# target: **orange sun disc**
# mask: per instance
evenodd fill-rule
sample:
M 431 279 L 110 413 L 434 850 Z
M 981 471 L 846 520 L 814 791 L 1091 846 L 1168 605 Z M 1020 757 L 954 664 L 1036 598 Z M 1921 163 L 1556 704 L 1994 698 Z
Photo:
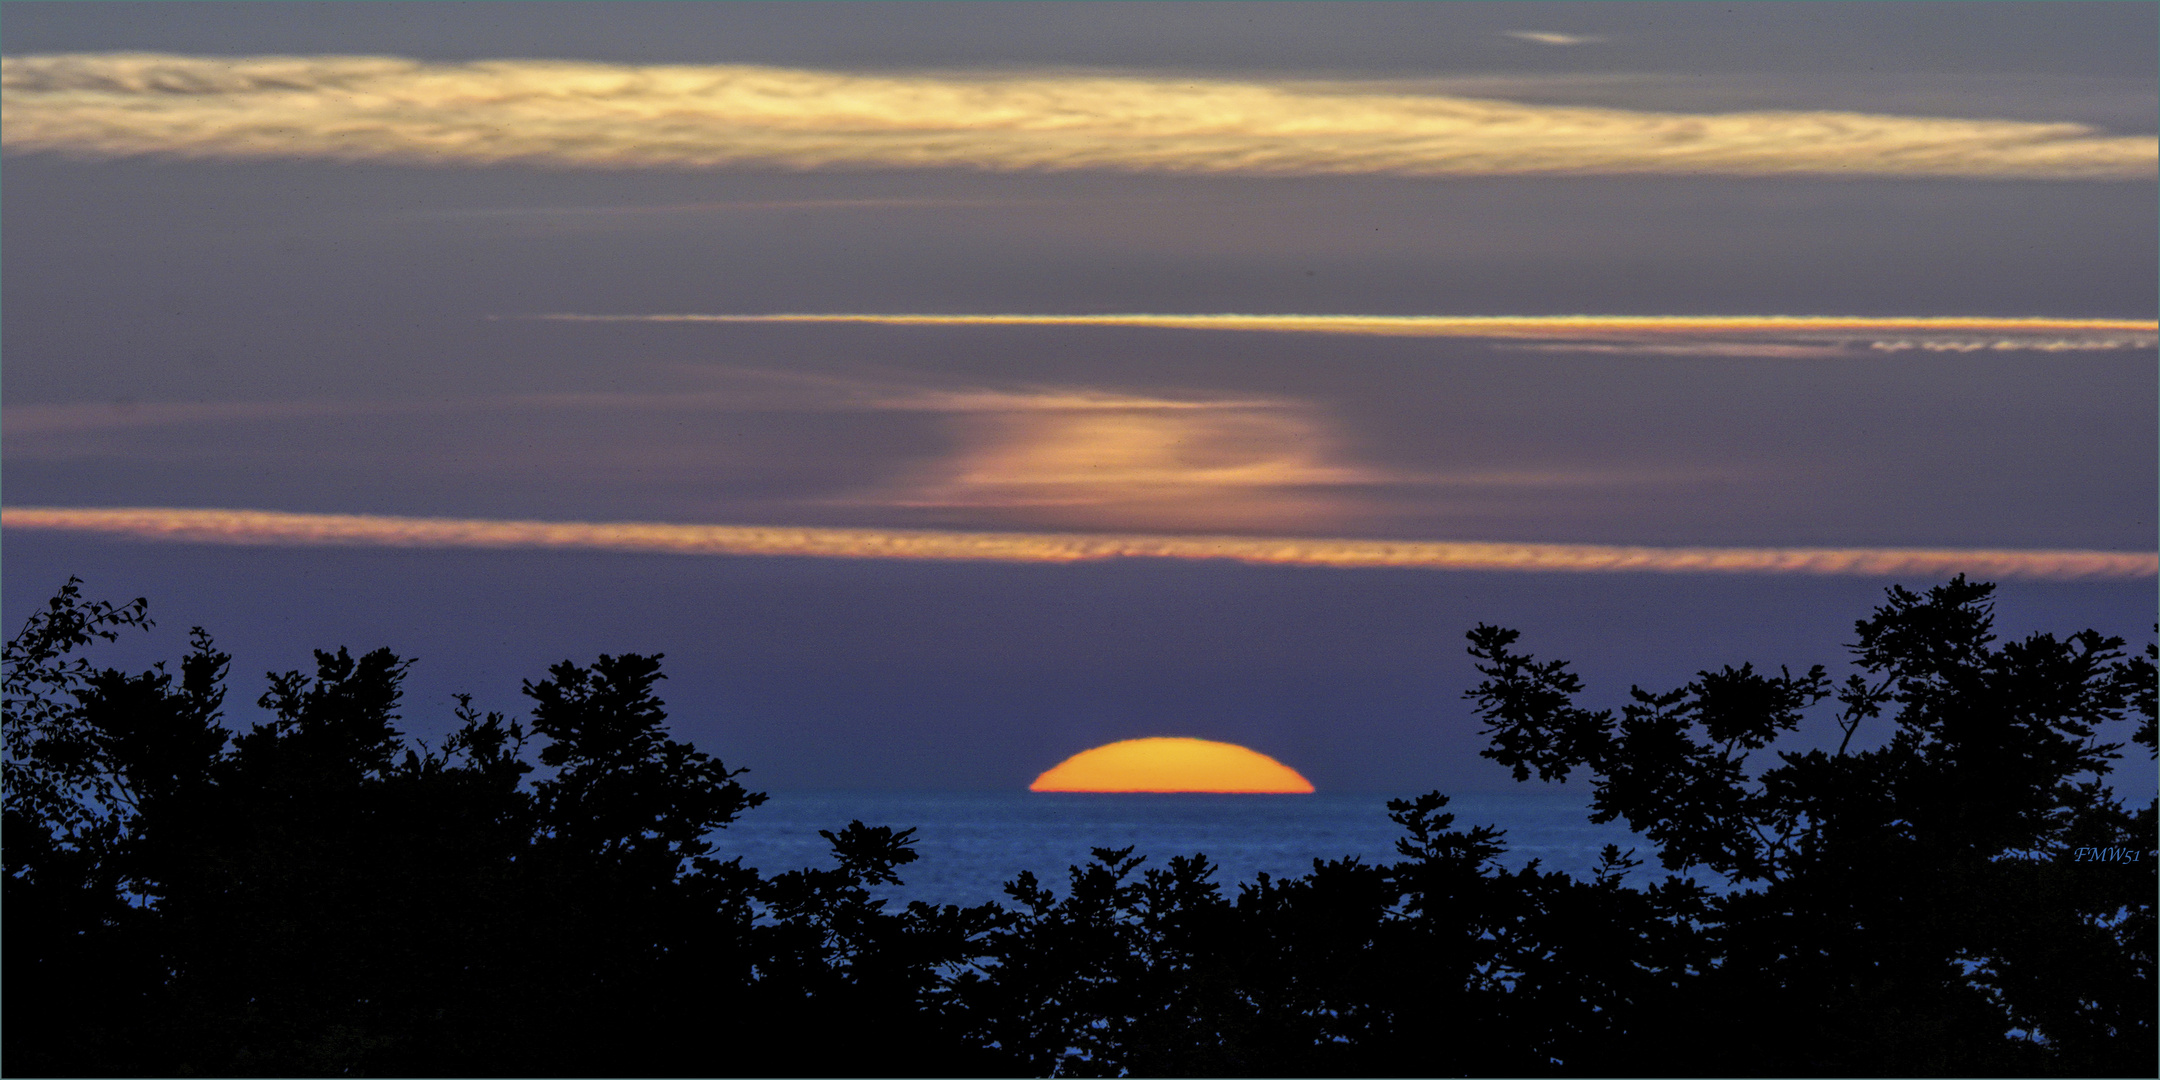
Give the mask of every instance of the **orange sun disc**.
M 1312 793 L 1314 786 L 1296 771 L 1266 755 L 1235 744 L 1183 737 L 1151 737 L 1114 742 L 1075 754 L 1037 777 L 1028 790 L 1036 792 L 1105 792 Z

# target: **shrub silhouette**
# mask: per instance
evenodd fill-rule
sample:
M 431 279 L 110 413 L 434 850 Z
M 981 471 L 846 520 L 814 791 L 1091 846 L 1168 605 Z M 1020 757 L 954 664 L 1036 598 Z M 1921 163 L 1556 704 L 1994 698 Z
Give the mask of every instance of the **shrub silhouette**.
M 222 726 L 228 659 L 199 628 L 177 672 L 94 669 L 78 651 L 148 622 L 147 605 L 86 602 L 72 579 L 5 647 L 5 1070 L 11 1074 L 1516 1075 L 2150 1075 L 2154 1065 L 2154 806 L 2131 812 L 2102 785 L 2121 748 L 2103 736 L 2127 718 L 2149 757 L 2154 743 L 2154 647 L 2135 657 L 2096 633 L 1995 642 L 1988 585 L 1957 579 L 1919 595 L 1899 588 L 1857 630 L 1852 677 L 1725 667 L 1663 694 L 1635 688 L 1619 713 L 1586 709 L 1569 665 L 1517 652 L 1517 632 L 1483 625 L 1467 635 L 1482 682 L 1467 694 L 1497 760 L 1524 782 L 1588 778 L 1596 821 L 1624 821 L 1653 844 L 1666 875 L 1638 888 L 1625 880 L 1641 862 L 1611 846 L 1589 877 L 1499 866 L 1504 837 L 1487 826 L 1458 829 L 1441 793 L 1392 802 L 1400 860 L 1315 862 L 1311 874 L 1221 887 L 1203 855 L 1150 867 L 1130 849 L 1102 849 L 1057 892 L 1021 873 L 1003 905 L 892 908 L 870 890 L 900 883 L 913 832 L 856 823 L 827 833 L 835 865 L 769 874 L 712 858 L 708 836 L 764 801 L 721 762 L 666 734 L 658 655 L 559 664 L 530 684 L 531 726 L 458 702 L 454 734 L 432 748 L 399 732 L 404 661 L 388 651 L 317 653 L 314 673 L 274 674 L 258 703 L 268 719 L 237 734 Z M 1824 707 L 1841 730 L 1837 750 L 1772 751 Z

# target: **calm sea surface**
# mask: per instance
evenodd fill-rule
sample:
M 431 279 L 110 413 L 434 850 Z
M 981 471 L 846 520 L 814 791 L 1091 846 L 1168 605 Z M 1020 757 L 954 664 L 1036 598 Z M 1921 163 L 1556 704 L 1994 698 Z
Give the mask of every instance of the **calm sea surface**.
M 853 820 L 916 830 L 918 860 L 900 869 L 905 886 L 878 890 L 880 896 L 964 905 L 1004 899 L 1001 884 L 1028 869 L 1060 895 L 1066 891 L 1067 867 L 1088 861 L 1091 847 L 1133 847 L 1153 866 L 1164 866 L 1170 856 L 1203 853 L 1220 868 L 1215 879 L 1234 898 L 1236 884 L 1263 872 L 1282 878 L 1310 872 L 1313 860 L 1360 856 L 1368 862 L 1395 860 L 1394 841 L 1403 831 L 1386 817 L 1385 796 L 1325 794 L 1295 796 L 1178 794 L 1102 795 L 1039 793 L 781 792 L 714 837 L 717 855 L 770 873 L 803 867 L 832 868 L 835 864 L 818 829 L 838 830 Z M 1506 830 L 1504 864 L 1513 868 L 1537 858 L 1542 868 L 1587 875 L 1607 841 L 1634 848 L 1645 864 L 1630 880 L 1657 872 L 1652 847 L 1619 825 L 1593 826 L 1586 821 L 1585 793 L 1455 795 L 1448 809 L 1457 815 L 1456 829 L 1485 823 Z

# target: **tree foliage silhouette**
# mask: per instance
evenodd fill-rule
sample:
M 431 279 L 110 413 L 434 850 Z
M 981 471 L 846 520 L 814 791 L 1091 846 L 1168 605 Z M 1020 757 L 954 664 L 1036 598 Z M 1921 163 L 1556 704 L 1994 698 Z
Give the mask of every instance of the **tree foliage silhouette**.
M 1619 719 L 1572 704 L 1580 687 L 1564 667 L 1513 653 L 1516 632 L 1482 625 L 1468 635 L 1486 681 L 1470 693 L 1494 743 L 1485 754 L 1517 772 L 1562 780 L 1575 768 L 1593 773 L 1594 821 L 1623 820 L 1657 844 L 1667 869 L 1708 868 L 1736 888 L 1704 903 L 1698 975 L 1678 983 L 1671 1007 L 1644 1015 L 1687 1018 L 1667 1033 L 1677 1071 L 1838 1073 L 2109 1074 L 2150 1071 L 2153 1064 L 2153 806 L 2132 813 L 2102 785 L 2122 746 L 2100 739 L 2101 725 L 2142 715 L 2135 741 L 2152 748 L 2154 655 L 2125 656 L 2122 641 L 2089 631 L 1994 645 L 1991 585 L 1958 578 L 1921 595 L 1893 586 L 1886 604 L 1856 625 L 1855 674 L 1833 688 L 1818 667 L 1800 676 L 1724 668 L 1662 695 L 1635 688 Z M 1751 779 L 1747 760 L 1828 696 L 1838 702 L 1839 749 L 1785 752 Z M 1852 736 L 1894 706 L 1888 739 L 1874 749 L 1852 751 Z M 2104 852 L 2134 856 L 2129 865 L 2086 858 Z
M 96 669 L 78 651 L 150 623 L 146 603 L 86 602 L 72 579 L 5 647 L 6 1071 L 15 1074 L 1621 1075 L 2150 1075 L 2154 1064 L 2154 805 L 2131 811 L 2105 786 L 2121 724 L 2153 756 L 2155 654 L 2091 632 L 1996 642 L 1989 585 L 1957 579 L 1919 595 L 1897 587 L 1856 630 L 1851 676 L 1721 667 L 1665 693 L 1634 688 L 1618 711 L 1589 709 L 1569 664 L 1521 653 L 1517 631 L 1481 625 L 1467 635 L 1481 682 L 1466 694 L 1498 761 L 1523 782 L 1588 778 L 1594 821 L 1624 822 L 1655 847 L 1663 879 L 1629 885 L 1642 862 L 1612 846 L 1588 877 L 1501 865 L 1505 836 L 1488 826 L 1458 828 L 1440 792 L 1387 804 L 1403 833 L 1396 862 L 1316 861 L 1311 874 L 1221 887 L 1204 855 L 1151 867 L 1131 849 L 1099 849 L 1057 892 L 1023 872 L 1000 905 L 892 907 L 873 890 L 901 885 L 914 831 L 854 823 L 827 833 L 834 865 L 769 873 L 712 858 L 711 834 L 763 802 L 724 763 L 667 735 L 659 656 L 603 656 L 526 684 L 530 726 L 458 701 L 453 732 L 435 748 L 401 734 L 401 684 L 411 664 L 388 651 L 316 653 L 314 671 L 271 674 L 248 731 L 223 726 L 228 659 L 199 628 L 176 672 Z M 1836 749 L 1776 749 L 1826 712 Z
M 833 838 L 841 867 L 773 877 L 710 858 L 709 834 L 760 802 L 724 764 L 665 734 L 658 657 L 603 656 L 589 668 L 563 662 L 524 691 L 534 702 L 532 730 L 459 702 L 456 731 L 438 749 L 407 741 L 399 732 L 400 683 L 411 664 L 387 651 L 316 653 L 315 673 L 274 673 L 258 703 L 270 718 L 235 737 L 220 725 L 227 657 L 198 629 L 177 683 L 161 668 L 133 676 L 91 668 L 74 650 L 148 621 L 145 604 L 86 604 L 73 580 L 7 645 L 6 874 L 9 1073 L 262 1074 L 388 1073 L 569 1074 L 896 1072 L 888 1052 L 966 1063 L 970 1051 L 920 1021 L 935 966 L 966 942 L 985 916 L 918 906 L 890 915 L 865 890 L 912 856 L 902 835 L 856 823 Z M 831 1026 L 856 1022 L 873 1038 L 859 1043 L 830 1038 Z

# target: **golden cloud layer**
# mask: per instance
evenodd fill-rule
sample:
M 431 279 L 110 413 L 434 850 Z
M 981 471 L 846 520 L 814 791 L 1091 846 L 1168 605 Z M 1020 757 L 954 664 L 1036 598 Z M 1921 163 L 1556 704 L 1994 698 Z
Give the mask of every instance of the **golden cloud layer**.
M 2122 347 L 2152 345 L 2160 320 L 2018 317 L 1682 316 L 1559 315 L 1555 316 L 1414 316 L 1255 314 L 888 314 L 866 313 L 768 314 L 553 314 L 531 316 L 540 320 L 580 322 L 866 324 L 909 326 L 1078 326 L 1419 337 L 1450 337 L 1541 340 L 1616 337 L 1754 335 L 1844 338 L 1885 334 L 2018 334 L 2021 338 L 1992 341 L 1982 347 L 2009 348 L 2011 341 L 2032 340 L 2062 352 L 2071 342 L 2041 338 L 2080 335 L 2075 341 L 2122 341 Z
M 874 75 L 742 65 L 640 66 L 521 59 L 439 64 L 382 56 L 211 57 L 129 53 L 31 55 L 0 58 L 0 143 L 11 149 L 102 156 L 149 154 L 220 158 L 309 158 L 470 166 L 512 162 L 578 167 L 976 168 L 998 170 L 1098 169 L 1187 174 L 1466 176 L 1524 174 L 1820 175 L 2144 180 L 2160 172 L 2160 139 L 2104 135 L 2083 124 L 1793 111 L 1691 114 L 1529 104 L 1424 93 L 1398 84 L 1015 73 Z
M 1226 559 L 1250 564 L 1546 572 L 1665 572 L 1887 576 L 1965 573 L 1995 579 L 2138 579 L 2160 574 L 2160 553 L 2073 550 L 1942 550 L 1863 548 L 1680 548 L 1560 544 L 923 531 L 874 529 L 481 520 L 194 509 L 8 507 L 0 510 L 0 527 L 94 533 L 140 539 L 255 545 L 312 545 L 506 549 L 527 548 L 710 555 L 764 555 L 848 558 L 1062 563 L 1119 558 Z

